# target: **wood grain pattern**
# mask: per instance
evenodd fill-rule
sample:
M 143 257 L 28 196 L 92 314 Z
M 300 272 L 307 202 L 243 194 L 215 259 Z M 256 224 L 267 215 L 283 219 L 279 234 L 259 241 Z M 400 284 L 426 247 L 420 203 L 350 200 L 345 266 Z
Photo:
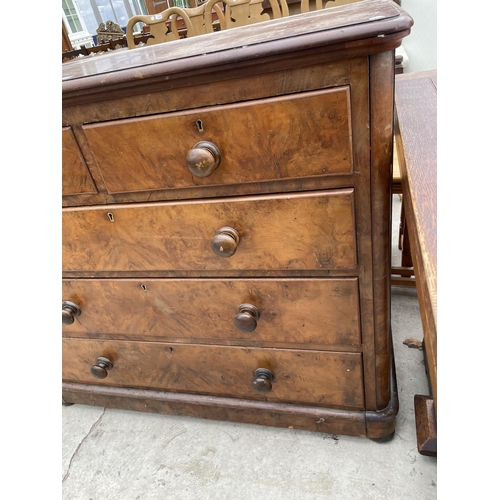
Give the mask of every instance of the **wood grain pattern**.
M 276 62 L 268 67 L 273 71 L 266 71 L 267 65 L 245 72 L 231 75 L 231 92 L 227 91 L 227 79 L 220 79 L 205 84 L 191 77 L 184 87 L 172 89 L 148 89 L 147 93 L 131 96 L 118 96 L 112 90 L 108 95 L 106 101 L 90 101 L 74 106 L 64 106 L 62 112 L 63 125 L 77 123 L 81 124 L 143 116 L 155 113 L 164 113 L 246 101 L 301 92 L 312 91 L 323 88 L 348 85 L 351 80 L 349 76 L 353 68 L 366 63 L 366 56 L 346 60 L 319 62 L 309 56 L 307 68 L 293 66 L 286 68 L 279 68 L 283 63 Z
M 434 401 L 434 408 L 437 414 L 437 71 L 432 71 L 399 76 L 396 80 L 396 104 L 397 120 L 396 141 L 402 174 L 403 202 L 415 273 L 415 277 L 422 320 L 429 375 Z
M 79 207 L 106 204 L 138 203 L 194 199 L 204 198 L 208 199 L 222 197 L 226 197 L 228 192 L 233 196 L 240 196 L 260 194 L 283 193 L 290 193 L 306 191 L 316 191 L 326 189 L 336 189 L 351 188 L 355 183 L 353 175 L 332 175 L 323 176 L 237 184 L 228 184 L 213 186 L 202 186 L 139 192 L 108 194 L 104 191 L 98 194 L 72 195 L 64 196 L 62 200 L 62 207 Z
M 99 196 L 106 196 L 107 190 L 96 162 L 95 158 L 81 126 L 74 124 L 71 128 L 83 157 L 97 189 L 99 193 L 98 195 L 86 195 L 84 205 L 90 205 L 94 204 L 94 199 Z M 75 197 L 66 196 L 63 200 L 64 201 Z
M 413 80 L 408 77 L 397 79 L 396 101 L 399 129 L 397 139 L 401 144 L 403 151 L 402 156 L 405 181 L 409 188 L 418 235 L 424 266 L 422 270 L 426 277 L 428 284 L 431 301 L 431 306 L 435 320 L 437 321 L 437 164 L 437 72 L 413 74 Z M 419 113 L 415 113 L 416 107 L 423 108 Z
M 353 269 L 356 265 L 353 202 L 353 189 L 310 193 L 233 198 L 188 202 L 106 206 L 101 208 L 63 209 L 63 271 L 129 271 L 180 270 L 323 269 Z M 220 257 L 211 252 L 210 241 L 221 226 L 231 226 L 240 233 L 241 239 L 235 254 L 229 258 Z
M 82 305 L 82 314 L 63 330 L 63 397 L 66 402 L 275 425 L 385 439 L 393 433 L 398 404 L 390 336 L 389 262 L 390 202 L 394 60 L 393 51 L 412 27 L 412 19 L 390 0 L 372 0 L 188 39 L 66 63 L 63 72 L 63 125 L 72 127 L 99 193 L 66 196 L 63 202 L 63 298 Z M 213 143 L 222 151 L 220 164 L 200 146 L 190 157 L 191 176 L 185 163 L 186 153 L 201 141 Z M 206 178 L 197 177 L 200 158 L 215 170 Z M 217 242 L 212 239 L 222 226 Z
M 238 183 L 343 173 L 350 173 L 352 169 L 349 87 L 342 87 L 323 91 L 263 100 L 153 117 L 98 124 L 84 127 L 87 138 L 95 156 L 109 193 L 144 191 L 200 185 Z M 198 141 L 210 141 L 218 147 L 222 156 L 221 165 L 207 178 L 193 177 L 187 167 L 185 158 Z
M 437 457 L 437 435 L 436 414 L 434 406 L 434 399 L 430 397 L 419 395 L 414 395 L 415 418 L 417 437 L 417 447 L 420 454 L 426 456 Z
M 242 397 L 259 400 L 304 403 L 329 407 L 341 406 L 347 409 L 360 409 L 364 408 L 363 393 L 361 353 L 331 353 L 319 351 L 307 351 L 210 346 L 204 345 L 177 344 L 63 339 L 63 380 L 69 382 L 104 384 L 114 386 L 137 387 L 220 396 Z M 265 396 L 252 389 L 253 371 L 258 368 L 266 368 L 274 372 L 273 390 Z M 113 367 L 106 379 L 100 380 L 91 376 L 90 369 L 100 355 L 112 360 Z
M 62 387 L 63 397 L 65 401 L 102 407 L 152 412 L 162 414 L 169 414 L 270 426 L 313 431 L 327 433 L 366 437 L 365 418 L 363 411 L 350 410 L 264 401 L 202 395 L 175 393 L 163 391 L 114 387 L 63 382 Z
M 259 75 L 264 71 L 284 71 L 300 67 L 305 68 L 309 67 L 313 58 L 316 63 L 325 64 L 336 61 L 342 61 L 347 57 L 354 58 L 384 51 L 390 51 L 400 46 L 402 39 L 410 33 L 409 28 L 403 31 L 384 36 L 380 35 L 375 39 L 350 41 L 333 48 L 328 45 L 328 41 L 321 37 L 321 42 L 324 46 L 317 48 L 313 42 L 300 49 L 295 46 L 290 48 L 298 50 L 293 59 L 283 57 L 283 50 L 289 48 L 290 40 L 279 44 L 275 51 L 271 49 L 259 65 L 255 65 L 255 59 L 259 57 L 260 48 L 255 47 L 248 50 L 244 47 L 246 60 L 237 63 L 232 56 L 216 54 L 202 57 L 203 63 L 200 68 L 199 63 L 191 60 L 183 61 L 175 61 L 167 78 L 154 76 L 146 81 L 137 81 L 124 84 L 107 82 L 103 87 L 98 86 L 90 91 L 86 88 L 79 89 L 64 96 L 64 108 L 105 101 L 112 97 L 118 99 L 141 95 L 143 86 L 147 84 L 149 92 L 158 92 L 175 89 L 180 89 L 190 84 L 194 80 L 200 85 L 208 85 L 220 79 L 220 73 L 225 72 L 224 79 L 229 80 L 243 76 Z M 135 76 L 135 71 L 129 76 Z
M 388 404 L 391 397 L 389 372 L 392 360 L 391 349 L 391 247 L 392 215 L 392 159 L 394 108 L 394 79 L 393 70 L 395 65 L 393 51 L 370 56 L 370 80 L 371 84 L 370 105 L 372 119 L 371 136 L 371 197 L 373 272 L 373 307 L 375 356 L 371 359 L 376 362 L 375 374 L 377 401 L 377 408 L 384 408 Z
M 73 133 L 70 128 L 62 128 L 62 192 L 63 196 L 84 193 L 96 193 L 97 191 L 91 176 L 88 170 Z
M 388 376 L 390 383 L 390 398 L 386 407 L 375 410 L 368 410 L 365 412 L 366 432 L 367 437 L 382 442 L 389 440 L 393 437 L 396 425 L 396 420 L 399 410 L 399 401 L 394 356 L 392 356 Z M 392 344 L 391 351 L 392 353 Z
M 220 65 L 235 62 L 254 61 L 257 53 L 261 59 L 271 54 L 278 59 L 293 57 L 292 53 L 304 48 L 304 39 L 308 38 L 308 47 L 345 48 L 346 41 L 363 40 L 366 53 L 367 40 L 378 46 L 374 52 L 390 49 L 389 36 L 396 33 L 398 40 L 392 45 L 397 47 L 413 23 L 411 18 L 394 3 L 382 0 L 374 0 L 369 2 L 360 2 L 331 9 L 294 16 L 206 35 L 128 51 L 113 52 L 108 55 L 83 62 L 76 60 L 65 63 L 63 70 L 63 105 L 76 103 L 75 97 L 85 94 L 93 99 L 102 100 L 110 87 L 132 90 L 130 84 L 135 84 L 136 92 L 145 85 L 159 73 L 170 74 L 170 79 L 184 76 L 187 72 L 213 70 L 220 76 Z
M 341 344 L 353 347 L 360 344 L 358 293 L 357 279 L 263 279 L 203 280 L 199 279 L 177 280 L 63 280 L 63 299 L 73 301 L 81 307 L 84 313 L 71 325 L 63 325 L 63 336 L 70 337 L 103 338 L 114 339 L 116 334 L 126 333 L 129 340 L 169 340 L 189 339 L 201 342 L 207 338 L 219 343 L 237 340 L 256 342 L 327 345 Z M 261 312 L 254 332 L 243 333 L 233 325 L 237 307 L 243 303 L 252 303 Z
M 370 68 L 369 61 L 367 57 L 364 64 L 355 65 L 350 76 L 353 114 L 354 160 L 355 175 L 354 180 L 356 211 L 356 227 L 359 279 L 361 323 L 363 350 L 363 366 L 365 378 L 365 403 L 367 410 L 374 410 L 378 409 L 376 401 L 376 377 L 375 366 L 373 310 L 372 252 L 371 209 L 369 201 L 371 197 L 370 169 L 371 161 L 370 149 L 371 147 L 370 124 Z

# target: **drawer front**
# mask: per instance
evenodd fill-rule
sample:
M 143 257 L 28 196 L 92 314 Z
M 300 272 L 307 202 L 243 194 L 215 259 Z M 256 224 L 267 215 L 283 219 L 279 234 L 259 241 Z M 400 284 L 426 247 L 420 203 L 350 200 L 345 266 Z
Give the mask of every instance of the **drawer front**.
M 297 269 L 306 270 L 353 269 L 356 265 L 356 255 L 353 189 L 301 194 L 230 198 L 205 201 L 108 206 L 104 208 L 63 209 L 63 271 L 120 271 L 203 270 L 284 270 Z M 240 236 L 235 253 L 229 257 L 218 256 L 211 247 L 219 228 L 228 226 L 237 230 Z
M 70 195 L 90 193 L 95 193 L 97 192 L 73 133 L 70 128 L 63 128 L 62 133 L 62 195 Z
M 360 345 L 358 282 L 356 278 L 346 279 L 249 279 L 221 280 L 214 279 L 156 280 L 63 280 L 63 300 L 69 300 L 79 305 L 82 311 L 73 324 L 63 326 L 63 335 L 68 337 L 111 338 L 117 337 L 132 340 L 179 340 L 225 342 L 234 341 L 326 345 Z M 243 304 L 250 304 L 254 309 Z
M 339 88 L 198 110 L 85 126 L 84 129 L 109 193 L 134 192 L 196 186 L 252 182 L 334 174 L 352 173 L 352 137 L 350 111 L 349 86 Z M 220 165 L 207 178 L 193 176 L 187 167 L 186 157 L 199 141 L 210 141 L 220 150 Z
M 353 409 L 364 409 L 362 372 L 362 355 L 358 353 L 348 353 L 211 346 L 149 342 L 105 341 L 73 339 L 63 339 L 63 381 L 98 384 L 113 386 L 143 388 L 190 393 L 317 405 L 329 407 L 345 407 Z M 259 368 L 270 370 L 274 375 L 271 391 L 265 394 L 256 391 L 252 386 L 254 371 Z M 95 378 L 90 371 L 98 357 L 104 357 L 112 361 L 113 367 L 107 370 L 107 377 L 103 379 Z

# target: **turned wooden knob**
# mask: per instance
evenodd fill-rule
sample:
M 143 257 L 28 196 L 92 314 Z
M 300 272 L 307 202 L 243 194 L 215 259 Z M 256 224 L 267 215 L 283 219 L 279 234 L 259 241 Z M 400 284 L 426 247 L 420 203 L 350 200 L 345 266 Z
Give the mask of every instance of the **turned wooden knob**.
M 188 153 L 186 159 L 188 168 L 191 173 L 196 176 L 202 178 L 209 176 L 218 168 L 221 158 L 220 150 L 212 143 L 207 141 L 203 141 L 197 143 Z
M 240 331 L 247 332 L 251 332 L 255 330 L 257 326 L 257 322 L 260 316 L 260 312 L 258 308 L 251 304 L 245 303 L 238 306 L 234 320 L 234 324 Z
M 233 255 L 236 251 L 240 238 L 238 231 L 233 228 L 229 227 L 221 227 L 216 231 L 216 235 L 212 238 L 211 243 L 211 247 L 214 253 L 219 256 L 224 257 L 229 257 Z
M 76 304 L 70 301 L 64 301 L 62 304 L 62 324 L 66 324 L 68 325 L 73 324 L 75 316 L 79 316 L 81 313 L 80 307 Z
M 108 370 L 112 370 L 113 366 L 112 362 L 108 359 L 104 357 L 98 357 L 95 365 L 91 367 L 90 371 L 93 376 L 100 379 L 105 379 L 108 375 Z
M 252 382 L 252 386 L 257 392 L 264 393 L 269 393 L 272 389 L 272 381 L 274 380 L 274 376 L 273 372 L 267 369 L 263 368 L 259 368 L 254 371 L 254 378 Z

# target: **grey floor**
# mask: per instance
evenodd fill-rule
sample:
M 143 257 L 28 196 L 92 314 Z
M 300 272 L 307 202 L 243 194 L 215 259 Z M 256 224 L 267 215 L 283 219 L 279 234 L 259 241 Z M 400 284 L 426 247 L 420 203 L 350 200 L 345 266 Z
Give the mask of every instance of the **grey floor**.
M 366 439 L 260 426 L 115 410 L 79 405 L 62 408 L 62 462 L 63 500 L 147 500 L 151 499 L 286 500 L 338 499 L 431 500 L 437 498 L 437 459 L 418 454 L 416 442 L 413 398 L 415 394 L 429 394 L 421 350 L 406 347 L 402 342 L 409 337 L 422 339 L 422 330 L 415 288 L 392 287 L 392 326 L 400 406 L 395 436 L 391 442 L 380 444 Z M 396 239 L 400 208 L 399 196 L 395 196 L 393 210 L 393 261 L 398 264 L 400 258 Z

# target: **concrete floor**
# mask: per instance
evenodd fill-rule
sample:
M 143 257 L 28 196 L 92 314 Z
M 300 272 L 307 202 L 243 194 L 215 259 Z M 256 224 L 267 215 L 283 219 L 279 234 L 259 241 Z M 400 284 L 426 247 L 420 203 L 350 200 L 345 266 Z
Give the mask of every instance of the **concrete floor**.
M 63 500 L 144 500 L 163 499 L 204 500 L 297 500 L 330 499 L 431 500 L 437 498 L 437 460 L 417 453 L 413 400 L 414 394 L 429 394 L 421 350 L 406 347 L 403 342 L 407 337 L 422 338 L 422 330 L 415 288 L 393 287 L 392 324 L 400 407 L 395 436 L 391 442 L 380 444 L 366 439 L 268 427 L 108 409 L 78 405 L 62 408 L 62 429 L 63 435 L 62 462 Z M 393 261 L 398 264 L 400 258 L 396 239 L 401 201 L 395 195 L 393 217 Z

